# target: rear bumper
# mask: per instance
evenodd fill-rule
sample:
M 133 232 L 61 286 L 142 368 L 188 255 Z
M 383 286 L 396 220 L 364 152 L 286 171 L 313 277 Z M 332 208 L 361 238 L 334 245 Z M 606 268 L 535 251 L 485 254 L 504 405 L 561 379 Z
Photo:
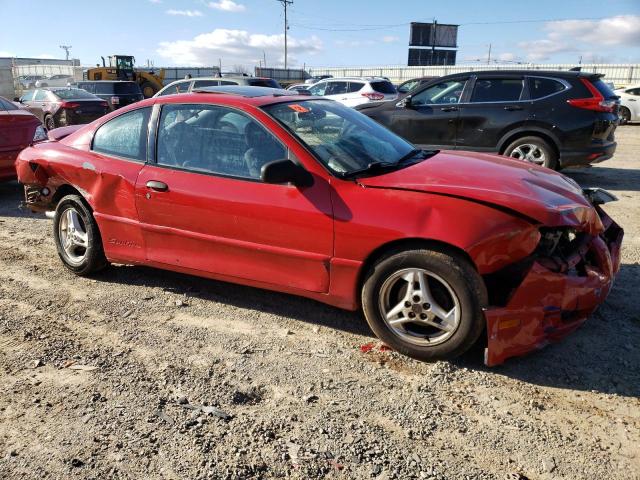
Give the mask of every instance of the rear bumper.
M 560 163 L 562 167 L 577 166 L 583 166 L 602 162 L 613 157 L 615 151 L 617 146 L 617 142 L 607 142 L 605 144 L 594 146 L 578 151 L 560 151 Z
M 555 273 L 536 261 L 510 299 L 505 307 L 485 309 L 485 315 L 487 324 L 488 344 L 485 354 L 485 363 L 489 366 L 501 364 L 508 358 L 525 354 L 559 340 L 579 327 L 607 297 L 620 266 L 620 250 L 624 231 L 602 211 L 598 208 L 605 230 L 600 236 L 590 238 L 588 242 L 567 260 L 569 273 Z M 571 267 L 580 262 L 588 263 L 584 275 L 578 275 Z

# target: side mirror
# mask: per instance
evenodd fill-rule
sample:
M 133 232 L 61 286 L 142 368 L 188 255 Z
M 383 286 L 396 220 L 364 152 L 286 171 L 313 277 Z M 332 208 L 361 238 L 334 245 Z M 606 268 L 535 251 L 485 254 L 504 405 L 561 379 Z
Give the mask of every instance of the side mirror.
M 18 102 L 23 103 L 20 101 L 20 97 L 14 97 L 13 100 L 14 102 Z
M 262 166 L 261 171 L 261 178 L 264 183 L 275 184 L 291 183 L 298 187 L 310 187 L 313 183 L 313 176 L 301 166 L 288 159 L 277 160 L 272 161 Z
M 396 107 L 403 108 L 411 108 L 412 106 L 412 95 L 408 95 L 405 97 L 397 103 L 396 102 Z

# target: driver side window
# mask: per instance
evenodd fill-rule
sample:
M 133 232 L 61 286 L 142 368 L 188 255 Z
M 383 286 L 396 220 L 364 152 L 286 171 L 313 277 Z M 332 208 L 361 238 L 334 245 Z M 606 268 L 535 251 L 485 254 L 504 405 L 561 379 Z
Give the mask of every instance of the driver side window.
M 262 166 L 269 162 L 286 158 L 288 153 L 281 143 L 268 131 L 252 118 L 236 110 L 221 106 L 190 104 L 171 104 L 163 106 L 158 130 L 157 157 L 157 164 L 196 172 L 216 174 L 247 179 L 259 180 Z
M 419 106 L 439 104 L 444 104 L 459 103 L 464 89 L 465 81 L 454 81 L 452 80 L 436 84 L 412 96 L 411 103 L 414 106 Z

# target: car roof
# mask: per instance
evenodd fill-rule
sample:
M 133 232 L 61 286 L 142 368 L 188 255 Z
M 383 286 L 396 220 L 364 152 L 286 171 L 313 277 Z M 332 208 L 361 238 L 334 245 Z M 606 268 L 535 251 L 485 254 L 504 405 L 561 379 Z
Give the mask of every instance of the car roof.
M 359 77 L 353 76 L 355 77 L 334 77 L 322 79 L 318 83 L 322 82 L 335 81 L 360 81 L 364 82 L 379 81 L 389 81 L 385 78 L 381 77 Z
M 546 70 L 520 69 L 515 69 L 511 70 L 484 70 L 461 72 L 441 77 L 438 78 L 442 79 L 451 78 L 467 75 L 473 75 L 481 77 L 486 76 L 517 76 L 521 75 L 532 76 L 543 76 L 561 78 L 573 78 L 582 77 L 586 78 L 593 77 L 600 77 L 603 75 L 590 72 L 574 71 Z
M 192 90 L 193 93 L 213 93 L 234 95 L 246 98 L 267 97 L 271 96 L 272 97 L 291 96 L 292 95 L 290 90 L 280 89 L 276 89 L 268 87 L 231 85 L 227 85 L 221 86 L 202 87 Z

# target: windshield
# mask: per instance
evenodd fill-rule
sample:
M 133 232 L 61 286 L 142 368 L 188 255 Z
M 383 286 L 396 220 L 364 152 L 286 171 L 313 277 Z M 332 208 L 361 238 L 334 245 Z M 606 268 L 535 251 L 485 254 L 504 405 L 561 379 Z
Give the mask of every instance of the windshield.
M 65 100 L 74 99 L 90 99 L 99 100 L 99 98 L 92 94 L 84 90 L 75 88 L 68 88 L 66 89 L 56 89 L 52 91 L 55 95 L 61 99 Z
M 395 165 L 415 151 L 415 147 L 361 113 L 332 100 L 308 100 L 296 102 L 272 104 L 262 108 L 287 128 L 307 146 L 330 171 L 339 176 L 344 176 L 365 169 L 373 164 Z

